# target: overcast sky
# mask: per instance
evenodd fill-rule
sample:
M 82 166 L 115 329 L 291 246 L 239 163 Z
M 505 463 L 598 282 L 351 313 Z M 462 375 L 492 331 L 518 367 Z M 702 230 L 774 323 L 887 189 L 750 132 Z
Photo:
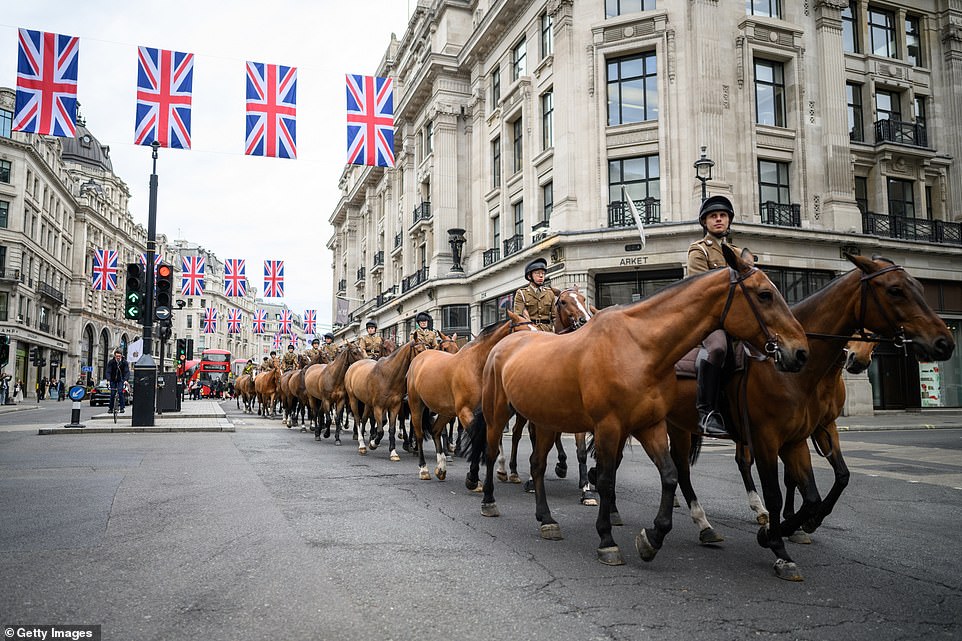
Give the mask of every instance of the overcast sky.
M 138 45 L 194 53 L 192 150 L 160 149 L 157 232 L 199 243 L 221 258 L 246 258 L 248 279 L 262 292 L 264 259 L 285 259 L 285 302 L 297 313 L 316 307 L 320 324 L 331 324 L 333 288 L 330 252 L 324 247 L 332 232 L 328 220 L 340 196 L 337 183 L 345 164 L 346 146 L 344 73 L 374 74 L 393 34 L 402 39 L 414 0 L 272 0 L 266 3 L 249 0 L 168 0 L 148 3 L 125 0 L 27 0 L 6 3 L 0 21 L 0 86 L 16 87 L 17 28 L 26 28 L 80 37 L 78 98 L 89 130 L 104 144 L 109 145 L 114 170 L 128 185 L 133 195 L 129 206 L 134 219 L 146 227 L 151 148 L 133 145 Z M 297 160 L 245 156 L 245 61 L 297 66 Z

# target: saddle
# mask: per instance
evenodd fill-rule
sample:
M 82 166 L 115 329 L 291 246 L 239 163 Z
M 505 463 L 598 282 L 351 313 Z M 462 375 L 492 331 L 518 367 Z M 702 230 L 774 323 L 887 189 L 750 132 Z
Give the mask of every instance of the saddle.
M 738 340 L 733 343 L 730 341 L 724 369 L 726 377 L 732 374 L 744 371 L 748 360 L 763 361 L 768 356 L 760 352 L 746 342 Z M 705 358 L 707 354 L 703 347 L 699 346 L 689 351 L 682 359 L 675 364 L 675 373 L 677 378 L 686 378 L 693 379 L 697 377 L 696 371 L 698 361 Z

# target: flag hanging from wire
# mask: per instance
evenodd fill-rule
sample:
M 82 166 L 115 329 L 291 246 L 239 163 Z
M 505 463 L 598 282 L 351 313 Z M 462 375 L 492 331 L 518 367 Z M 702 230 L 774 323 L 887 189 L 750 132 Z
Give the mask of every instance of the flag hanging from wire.
M 395 167 L 394 150 L 394 127 L 393 82 L 391 78 L 346 74 L 348 164 L 390 167 Z
M 138 50 L 138 67 L 137 98 L 135 120 L 135 145 L 149 145 L 156 141 L 163 147 L 183 149 L 191 149 L 191 117 L 193 54 L 141 46 Z
M 12 121 L 12 130 L 38 134 L 72 138 L 76 136 L 77 90 L 78 80 L 79 38 L 58 34 L 20 28 L 19 39 L 15 109 Z
M 253 321 L 253 330 L 255 334 L 262 334 L 267 332 L 266 328 L 267 322 L 267 311 L 262 309 L 257 309 L 254 314 Z
M 92 285 L 94 290 L 107 291 L 114 291 L 117 287 L 118 253 L 116 250 L 105 250 L 95 249 L 93 257 L 93 270 Z
M 634 203 L 627 191 L 624 185 L 622 185 L 622 190 L 623 198 L 633 217 L 639 232 L 642 251 L 646 245 L 646 238 L 644 229 L 643 220 L 636 208 Z

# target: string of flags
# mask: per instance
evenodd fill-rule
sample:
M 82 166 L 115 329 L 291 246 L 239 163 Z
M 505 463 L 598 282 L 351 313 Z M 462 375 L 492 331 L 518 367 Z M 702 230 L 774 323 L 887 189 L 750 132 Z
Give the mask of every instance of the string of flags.
M 80 39 L 77 37 L 19 28 L 16 105 L 12 126 L 13 131 L 75 138 Z M 149 146 L 156 142 L 161 147 L 191 150 L 192 130 L 194 54 L 141 46 L 137 50 L 137 84 L 133 138 L 133 144 Z M 246 103 L 245 155 L 293 159 L 297 158 L 297 67 L 249 61 L 245 63 Z M 347 163 L 360 165 L 395 167 L 393 79 L 346 73 L 347 143 Z

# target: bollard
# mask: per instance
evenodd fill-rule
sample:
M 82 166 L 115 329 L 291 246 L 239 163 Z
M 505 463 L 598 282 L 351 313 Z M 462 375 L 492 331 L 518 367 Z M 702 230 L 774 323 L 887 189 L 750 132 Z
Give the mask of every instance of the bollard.
M 81 402 L 84 398 L 86 394 L 86 389 L 82 385 L 71 386 L 68 396 L 72 400 L 71 419 L 71 423 L 63 426 L 66 428 L 83 428 L 86 426 L 80 423 Z

